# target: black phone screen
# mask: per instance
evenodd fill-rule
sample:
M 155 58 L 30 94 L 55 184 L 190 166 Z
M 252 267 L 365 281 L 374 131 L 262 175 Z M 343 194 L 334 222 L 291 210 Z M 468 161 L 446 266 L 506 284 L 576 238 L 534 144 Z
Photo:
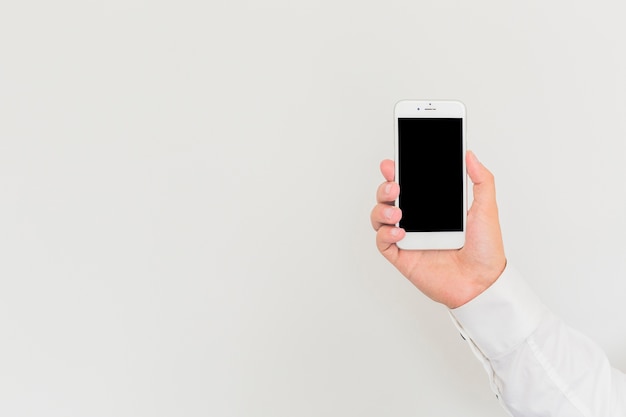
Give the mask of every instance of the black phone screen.
M 403 214 L 399 225 L 408 232 L 426 232 L 463 231 L 464 216 L 463 193 L 464 176 L 463 165 L 463 124 L 461 118 L 398 118 L 398 182 L 400 186 L 399 206 Z

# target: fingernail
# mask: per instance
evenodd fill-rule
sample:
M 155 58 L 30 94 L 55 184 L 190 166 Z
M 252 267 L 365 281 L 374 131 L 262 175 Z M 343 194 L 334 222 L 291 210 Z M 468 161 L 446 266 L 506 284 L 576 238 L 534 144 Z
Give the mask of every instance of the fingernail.
M 480 164 L 481 164 L 481 163 L 473 152 L 474 151 L 469 151 L 470 153 L 470 157 L 476 162 Z
M 392 186 L 392 184 L 390 183 L 386 185 L 384 190 L 386 194 L 389 194 L 391 190 Z
M 397 236 L 399 233 L 399 228 L 395 227 L 392 230 L 391 228 L 391 232 L 390 232 L 392 236 Z
M 387 219 L 390 219 L 392 216 L 394 212 L 394 208 L 393 207 L 389 207 L 384 210 L 384 214 Z

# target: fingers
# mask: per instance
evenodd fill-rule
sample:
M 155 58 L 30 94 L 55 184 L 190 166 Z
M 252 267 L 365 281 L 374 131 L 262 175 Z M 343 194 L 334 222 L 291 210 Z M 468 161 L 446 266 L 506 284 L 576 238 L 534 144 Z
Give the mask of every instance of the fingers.
M 376 244 L 379 251 L 388 259 L 392 261 L 397 257 L 399 250 L 396 244 L 399 241 L 405 236 L 406 232 L 402 229 L 390 225 L 386 225 L 379 228 L 376 235 Z
M 402 216 L 400 209 L 394 206 L 382 203 L 378 203 L 373 209 L 370 216 L 373 229 L 377 231 L 382 227 L 386 225 L 393 226 L 399 222 Z
M 399 185 L 394 182 L 383 182 L 378 188 L 376 196 L 377 203 L 393 204 L 398 197 L 399 193 Z
M 401 215 L 401 211 L 393 205 L 399 194 L 399 185 L 393 181 L 394 175 L 394 162 L 390 160 L 385 160 L 381 162 L 381 171 L 387 182 L 382 183 L 378 188 L 376 195 L 377 204 L 372 211 L 370 216 L 372 226 L 375 230 L 379 230 L 384 225 L 394 225 L 399 222 Z
M 391 160 L 387 159 L 386 159 L 381 162 L 380 167 L 381 172 L 383 175 L 386 181 L 391 182 L 395 180 L 395 162 Z
M 400 220 L 402 216 L 401 210 L 393 205 L 399 194 L 399 185 L 394 182 L 395 178 L 395 162 L 387 159 L 382 161 L 380 165 L 380 170 L 386 181 L 379 186 L 376 194 L 377 204 L 373 209 L 370 217 L 373 228 L 377 231 L 376 238 L 377 249 L 387 258 L 391 260 L 396 258 L 399 250 L 396 243 L 402 239 L 406 234 L 404 230 L 395 226 Z

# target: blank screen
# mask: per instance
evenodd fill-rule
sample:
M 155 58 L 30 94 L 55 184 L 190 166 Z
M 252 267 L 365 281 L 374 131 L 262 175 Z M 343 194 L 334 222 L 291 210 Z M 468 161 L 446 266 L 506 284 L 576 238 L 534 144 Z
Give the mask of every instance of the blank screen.
M 463 231 L 463 175 L 463 127 L 461 118 L 398 118 L 398 164 L 398 182 L 400 186 L 399 206 L 403 213 L 399 226 L 410 232 Z

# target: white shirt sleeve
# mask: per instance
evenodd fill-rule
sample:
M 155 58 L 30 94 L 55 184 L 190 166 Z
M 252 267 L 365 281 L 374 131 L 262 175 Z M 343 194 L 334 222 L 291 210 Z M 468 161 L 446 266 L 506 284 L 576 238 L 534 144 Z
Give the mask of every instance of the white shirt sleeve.
M 557 317 L 547 309 L 516 271 L 508 267 L 501 277 L 486 291 L 465 305 L 451 311 L 453 320 L 488 373 L 492 388 L 503 406 L 513 417 L 626 417 L 626 375 L 611 367 L 605 354 L 595 343 L 576 331 L 568 327 Z

